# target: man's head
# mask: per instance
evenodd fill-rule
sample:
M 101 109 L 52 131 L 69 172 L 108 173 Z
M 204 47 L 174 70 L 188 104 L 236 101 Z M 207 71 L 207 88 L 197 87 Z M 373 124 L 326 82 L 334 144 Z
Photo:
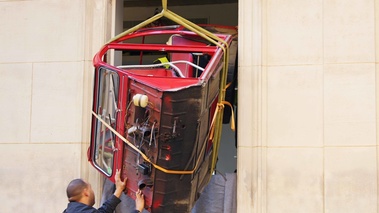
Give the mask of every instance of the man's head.
M 95 203 L 95 196 L 90 184 L 81 179 L 73 179 L 69 184 L 66 190 L 67 196 L 69 201 L 72 202 L 80 202 L 90 206 L 93 206 Z

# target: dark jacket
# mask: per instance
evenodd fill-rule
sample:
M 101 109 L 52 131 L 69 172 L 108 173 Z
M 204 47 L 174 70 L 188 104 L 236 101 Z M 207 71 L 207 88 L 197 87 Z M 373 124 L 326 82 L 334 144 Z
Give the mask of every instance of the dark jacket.
M 113 213 L 115 209 L 117 206 L 121 201 L 120 199 L 113 195 L 108 199 L 108 200 L 104 202 L 102 206 L 98 209 L 95 209 L 94 207 L 78 202 L 70 202 L 67 207 L 64 211 L 63 213 Z M 133 213 L 137 213 L 140 211 L 136 210 L 135 210 L 131 212 Z

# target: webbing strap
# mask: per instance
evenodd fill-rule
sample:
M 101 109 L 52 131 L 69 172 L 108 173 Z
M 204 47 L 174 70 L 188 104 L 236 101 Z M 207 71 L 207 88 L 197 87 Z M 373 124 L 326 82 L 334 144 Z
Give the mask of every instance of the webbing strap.
M 124 137 L 119 133 L 112 127 L 99 116 L 94 112 L 92 110 L 92 114 L 105 126 L 110 130 L 125 143 L 130 147 L 137 152 L 142 156 L 144 160 L 151 164 L 155 168 L 165 173 L 170 174 L 193 174 L 196 170 L 198 166 L 199 162 L 201 158 L 198 158 L 194 167 L 192 170 L 182 170 L 184 171 L 178 170 L 169 170 L 162 167 L 154 163 L 140 150 L 133 144 Z

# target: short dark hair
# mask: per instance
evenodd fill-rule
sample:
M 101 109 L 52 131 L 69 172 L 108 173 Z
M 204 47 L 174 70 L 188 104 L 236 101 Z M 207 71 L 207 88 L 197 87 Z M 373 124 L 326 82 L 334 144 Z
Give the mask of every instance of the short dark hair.
M 69 202 L 76 201 L 81 198 L 81 194 L 84 189 L 88 187 L 88 185 L 84 180 L 80 179 L 73 179 L 69 184 L 66 190 L 67 195 Z

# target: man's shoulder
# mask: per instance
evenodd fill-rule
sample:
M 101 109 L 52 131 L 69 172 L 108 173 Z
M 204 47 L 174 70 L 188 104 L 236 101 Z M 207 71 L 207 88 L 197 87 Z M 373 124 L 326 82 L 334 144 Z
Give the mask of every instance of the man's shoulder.
M 97 209 L 94 208 L 85 204 L 78 202 L 70 202 L 67 207 L 63 212 L 64 213 L 94 213 L 98 212 Z

